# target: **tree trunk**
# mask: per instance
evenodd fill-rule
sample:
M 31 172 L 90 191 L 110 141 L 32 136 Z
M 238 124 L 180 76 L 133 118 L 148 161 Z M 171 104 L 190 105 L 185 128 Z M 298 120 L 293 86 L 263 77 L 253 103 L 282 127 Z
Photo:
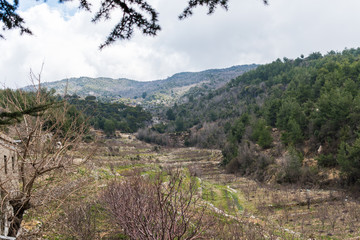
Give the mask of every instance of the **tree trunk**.
M 23 200 L 25 199 L 20 199 L 18 200 L 11 200 L 10 203 L 13 208 L 14 214 L 14 215 L 10 217 L 9 222 L 10 220 L 10 226 L 8 236 L 12 237 L 16 237 L 17 234 L 20 229 L 22 220 L 23 220 L 23 216 L 26 210 L 28 210 L 31 206 L 29 200 L 30 199 Z

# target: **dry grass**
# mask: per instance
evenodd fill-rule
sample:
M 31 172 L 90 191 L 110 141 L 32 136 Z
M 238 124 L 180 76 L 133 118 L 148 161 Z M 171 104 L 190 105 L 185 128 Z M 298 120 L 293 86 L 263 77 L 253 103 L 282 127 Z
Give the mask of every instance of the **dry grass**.
M 253 180 L 227 173 L 218 166 L 222 156 L 220 151 L 191 148 L 166 148 L 140 142 L 133 137 L 127 135 L 119 139 L 104 140 L 98 147 L 96 154 L 92 160 L 64 176 L 59 176 L 59 183 L 63 190 L 57 199 L 49 200 L 49 204 L 45 206 L 40 206 L 33 211 L 28 213 L 25 224 L 29 225 L 35 221 L 41 222 L 29 230 L 30 232 L 40 228 L 39 235 L 46 235 L 48 239 L 66 239 L 63 230 L 59 229 L 59 222 L 66 207 L 96 200 L 99 194 L 109 181 L 115 178 L 123 178 L 133 174 L 134 170 L 148 175 L 155 170 L 161 169 L 166 170 L 179 167 L 188 168 L 191 176 L 198 177 L 201 188 L 202 201 L 210 206 L 208 210 L 208 217 L 212 216 L 218 219 L 219 223 L 204 234 L 215 239 L 237 239 L 237 235 L 244 239 L 264 239 L 355 239 L 360 237 L 360 205 L 358 199 L 351 197 L 341 190 L 303 189 L 290 186 L 272 186 L 258 183 Z M 105 217 L 101 215 L 97 224 L 98 238 L 112 233 L 113 226 L 106 221 Z M 226 230 L 226 234 L 218 235 Z M 78 184 L 69 184 L 73 182 Z

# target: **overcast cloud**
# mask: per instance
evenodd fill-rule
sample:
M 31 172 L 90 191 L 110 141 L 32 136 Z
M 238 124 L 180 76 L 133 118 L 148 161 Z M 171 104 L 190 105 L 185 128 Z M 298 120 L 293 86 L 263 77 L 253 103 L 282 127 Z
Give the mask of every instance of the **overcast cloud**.
M 302 54 L 307 55 L 318 50 L 324 54 L 331 50 L 340 51 L 346 48 L 360 47 L 360 32 L 358 28 L 360 21 L 360 0 L 270 0 L 270 6 L 264 6 L 261 0 L 229 0 L 230 10 L 227 12 L 220 8 L 211 16 L 206 15 L 206 10 L 199 8 L 191 18 L 180 21 L 176 18 L 186 4 L 187 0 L 151 0 L 160 14 L 160 22 L 162 30 L 157 37 L 147 37 L 138 33 L 129 41 L 121 41 L 99 52 L 98 47 L 104 40 L 116 22 L 116 16 L 110 21 L 94 25 L 90 22 L 92 15 L 83 11 L 77 11 L 77 2 L 64 5 L 23 0 L 28 5 L 22 5 L 22 15 L 34 34 L 33 36 L 20 36 L 17 31 L 4 32 L 7 40 L 0 40 L 0 82 L 7 87 L 20 87 L 29 84 L 29 72 L 31 68 L 35 73 L 39 73 L 42 63 L 44 67 L 42 74 L 43 81 L 54 81 L 66 78 L 83 76 L 96 77 L 128 78 L 143 81 L 162 79 L 182 71 L 199 71 L 211 68 L 222 68 L 240 64 L 267 63 L 279 58 L 296 58 Z

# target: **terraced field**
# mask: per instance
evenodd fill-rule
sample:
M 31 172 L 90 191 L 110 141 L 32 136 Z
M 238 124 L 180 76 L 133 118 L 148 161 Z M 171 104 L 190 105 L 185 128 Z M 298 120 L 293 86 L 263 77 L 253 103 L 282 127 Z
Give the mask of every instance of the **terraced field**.
M 109 181 L 115 178 L 125 177 L 135 170 L 145 174 L 162 169 L 166 171 L 180 168 L 187 169 L 189 175 L 198 179 L 199 185 L 198 193 L 201 198 L 201 204 L 215 214 L 216 218 L 223 218 L 223 226 L 218 226 L 217 232 L 226 230 L 226 234 L 213 236 L 214 239 L 360 239 L 360 206 L 356 197 L 348 195 L 345 191 L 338 190 L 304 189 L 287 186 L 261 184 L 250 179 L 232 174 L 227 174 L 220 164 L 222 156 L 220 150 L 211 150 L 192 148 L 167 148 L 138 141 L 134 136 L 122 134 L 120 139 L 103 139 L 98 143 L 95 156 L 90 161 L 68 171 L 66 175 L 61 177 L 62 192 L 56 197 L 62 201 L 49 201 L 49 204 L 41 206 L 28 214 L 25 224 L 25 230 L 32 234 L 37 231 L 46 236 L 47 239 L 68 239 L 59 233 L 58 223 L 61 222 L 61 215 L 68 204 L 74 205 L 82 201 L 96 201 L 99 194 Z M 106 239 L 109 226 L 99 218 L 98 238 Z M 84 145 L 84 151 L 88 151 L 89 146 Z

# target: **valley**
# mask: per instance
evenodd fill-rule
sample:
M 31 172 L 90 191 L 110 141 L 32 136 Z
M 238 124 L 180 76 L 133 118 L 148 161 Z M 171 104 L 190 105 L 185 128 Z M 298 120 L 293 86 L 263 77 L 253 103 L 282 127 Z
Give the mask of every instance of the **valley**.
M 360 19 L 360 0 L 343 1 L 201 0 L 175 1 L 155 0 L 68 0 L 48 1 L 0 0 L 0 83 L 0 240 L 360 240 L 360 36 L 356 30 Z
M 21 109 L 12 115 L 5 112 L 6 119 L 4 130 L 19 144 L 14 148 L 19 156 L 21 183 L 12 187 L 19 189 L 12 195 L 3 195 L 10 213 L 17 217 L 9 218 L 3 213 L 5 225 L 13 224 L 14 232 L 8 233 L 13 236 L 19 230 L 23 239 L 102 239 L 106 240 L 131 239 L 356 239 L 360 236 L 359 187 L 360 171 L 359 158 L 360 148 L 359 125 L 360 113 L 359 70 L 360 49 L 346 49 L 341 52 L 330 52 L 326 55 L 317 52 L 291 60 L 284 58 L 242 73 L 231 80 L 218 77 L 235 69 L 209 70 L 198 73 L 180 73 L 162 82 L 164 88 L 143 92 L 141 99 L 134 95 L 126 99 L 107 93 L 83 96 L 57 93 L 53 90 L 38 89 L 37 93 L 5 90 L 0 93 L 6 101 L 3 105 L 13 103 L 7 110 Z M 133 88 L 113 87 L 118 90 L 134 94 Z M 6 156 L 3 169 L 6 176 L 10 167 Z M 96 79 L 97 85 L 107 85 L 110 80 Z M 209 73 L 214 73 L 218 78 L 208 81 Z M 1 185 L 8 193 L 6 182 L 5 178 Z M 76 82 L 88 83 L 85 78 Z M 3 228 L 6 233 L 12 226 Z M 11 168 L 16 169 L 14 160 Z
M 198 182 L 197 195 L 200 199 L 198 207 L 206 206 L 207 217 L 218 223 L 207 227 L 202 235 L 207 238 L 218 239 L 356 239 L 359 234 L 360 203 L 348 192 L 337 188 L 325 190 L 321 189 L 307 189 L 290 185 L 284 185 L 261 183 L 242 176 L 226 173 L 225 169 L 220 166 L 222 155 L 220 151 L 216 150 L 192 148 L 170 148 L 142 142 L 136 139 L 134 135 L 128 134 L 121 134 L 119 138 L 109 139 L 99 139 L 96 154 L 87 162 L 73 169 L 60 177 L 63 187 L 61 201 L 51 200 L 47 203 L 28 213 L 24 225 L 30 237 L 38 231 L 49 239 L 68 239 L 69 229 L 73 226 L 63 218 L 72 207 L 96 201 L 109 183 L 113 181 L 121 181 L 132 176 L 136 170 L 144 177 L 158 171 L 170 172 L 180 168 L 187 171 L 190 177 L 195 177 Z M 103 239 L 115 239 L 116 229 L 108 219 L 101 206 L 96 204 L 96 237 Z M 76 185 L 66 186 L 68 180 Z M 83 152 L 90 146 L 83 145 Z M 81 160 L 81 151 L 77 155 Z

